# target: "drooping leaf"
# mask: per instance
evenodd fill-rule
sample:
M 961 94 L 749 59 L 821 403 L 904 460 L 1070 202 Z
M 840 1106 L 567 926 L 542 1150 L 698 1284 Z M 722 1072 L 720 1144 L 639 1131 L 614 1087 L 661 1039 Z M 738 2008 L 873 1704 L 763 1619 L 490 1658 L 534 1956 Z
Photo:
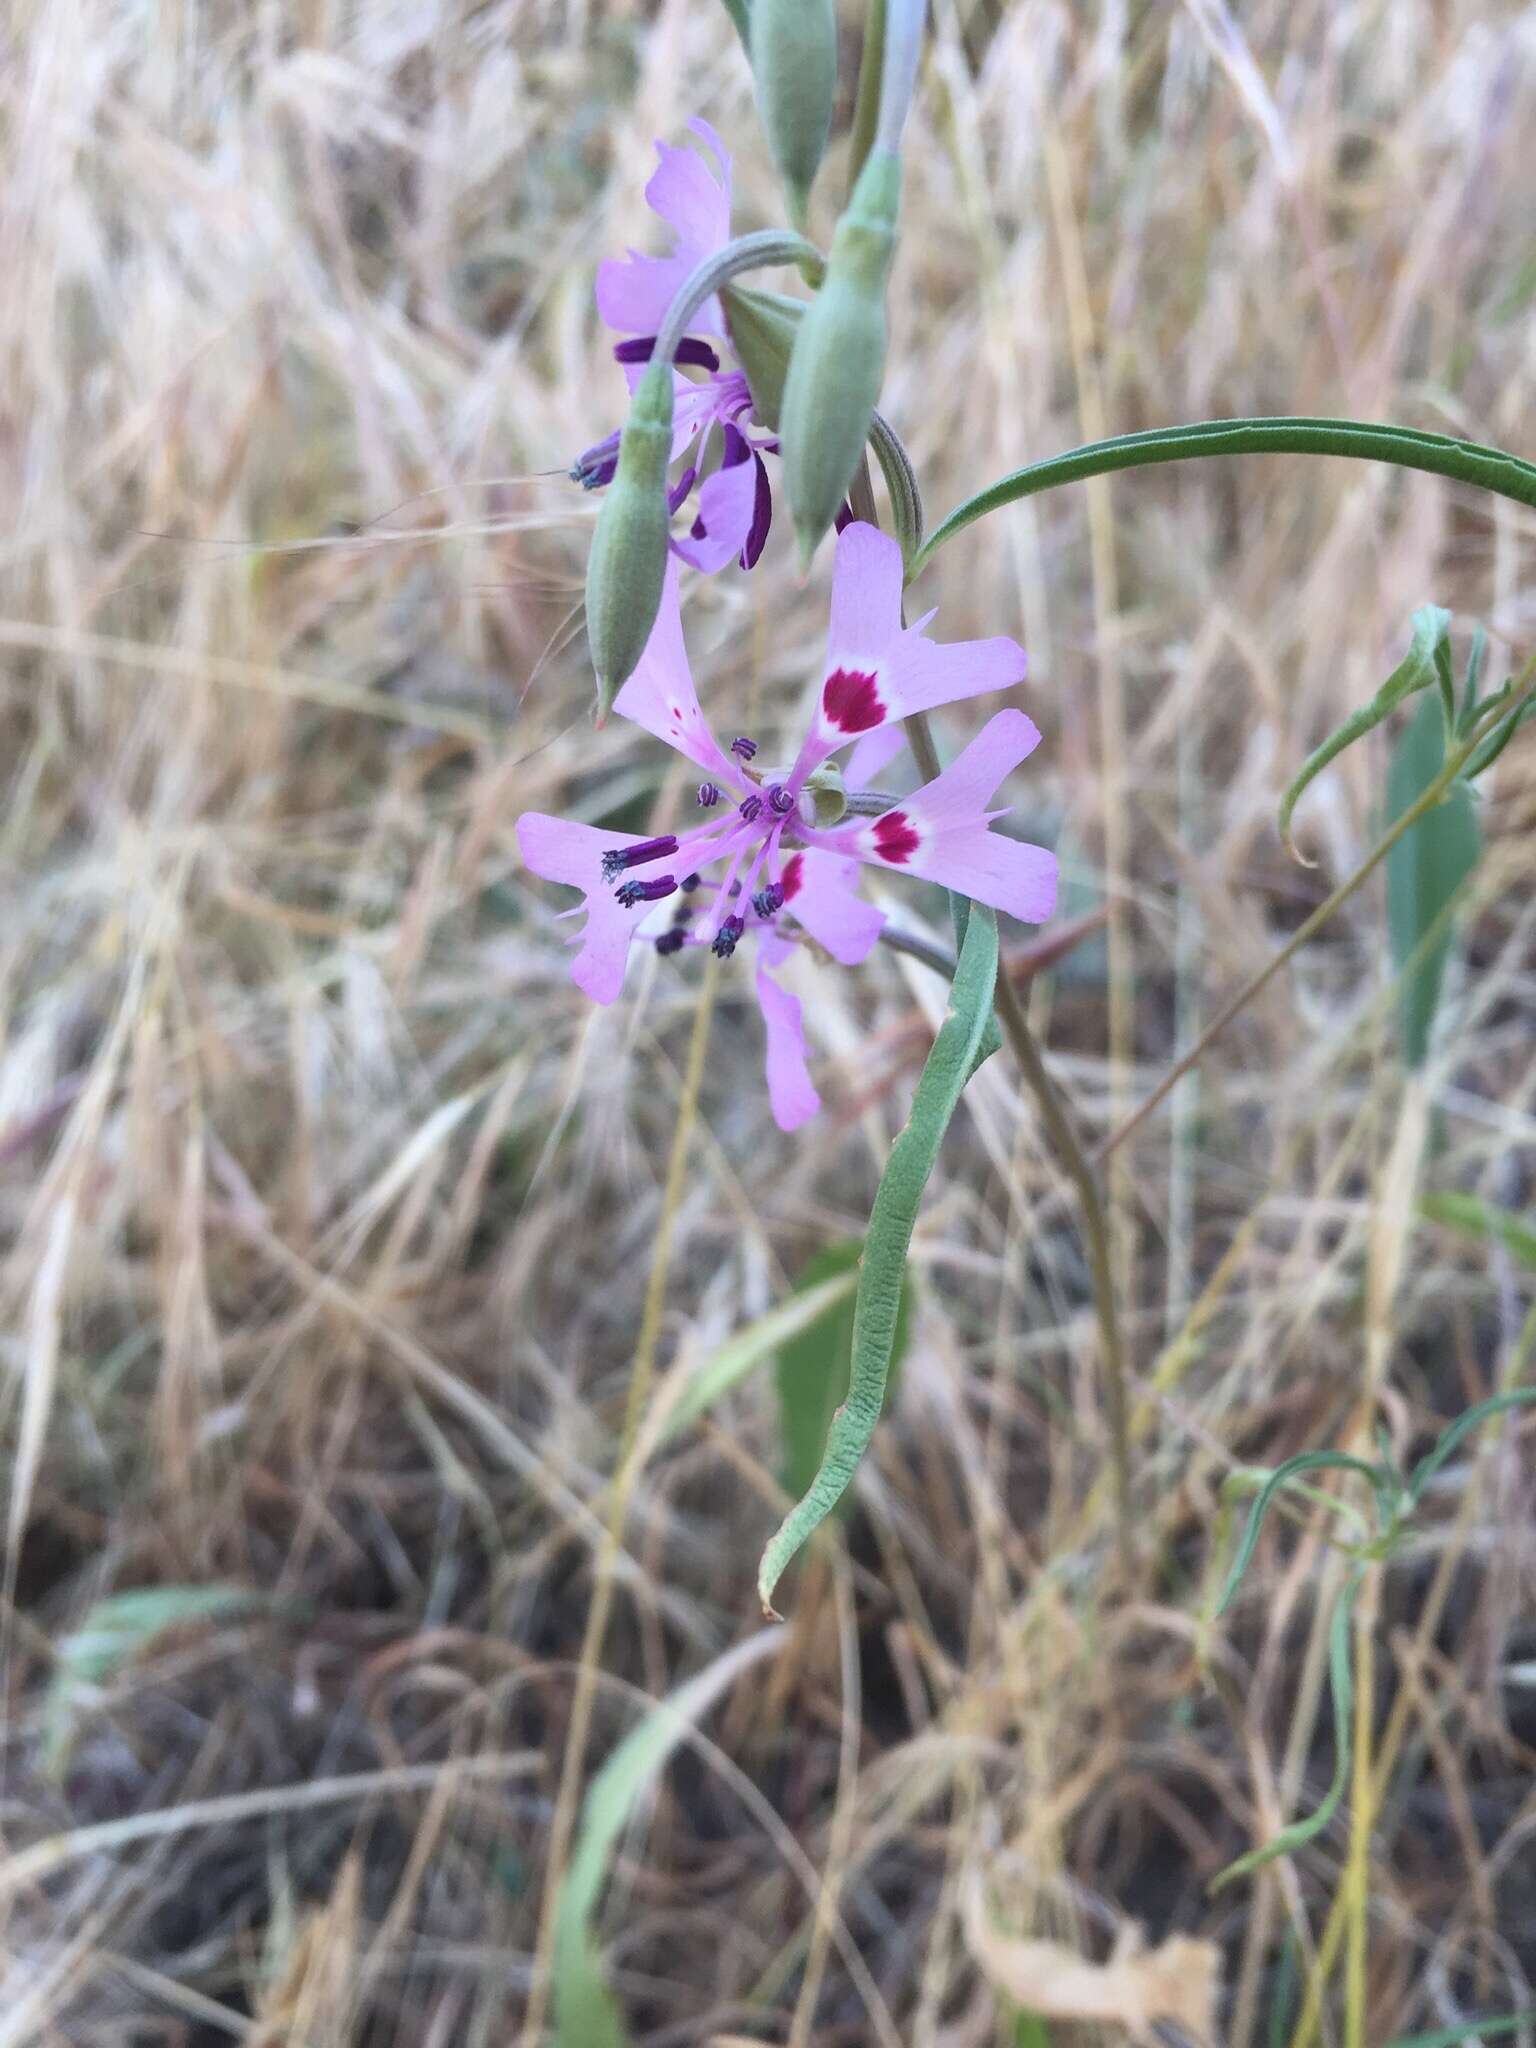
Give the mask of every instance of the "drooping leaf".
M 1450 437 L 1386 424 L 1314 417 L 1278 416 L 1209 421 L 1107 438 L 1019 468 L 963 501 L 935 528 L 910 565 L 909 577 L 915 576 L 951 538 L 988 513 L 1054 487 L 1130 468 L 1159 465 L 1192 458 L 1276 454 L 1306 454 L 1381 461 L 1452 478 L 1536 508 L 1536 465 L 1498 449 Z
M 1212 1892 L 1309 1842 L 1326 1827 L 1340 1804 L 1349 1775 L 1352 1751 L 1353 1679 L 1350 1643 L 1350 1620 L 1364 1569 L 1357 1567 L 1343 1586 L 1329 1623 L 1329 1668 L 1334 1720 L 1335 1770 L 1329 1787 L 1315 1811 L 1283 1828 L 1272 1840 L 1232 1861 L 1210 1882 Z
M 908 1123 L 897 1137 L 876 1194 L 860 1270 L 848 1397 L 832 1419 L 823 1459 L 810 1488 L 770 1540 L 759 1566 L 758 1591 L 769 1613 L 774 1588 L 787 1565 L 835 1505 L 851 1481 L 880 1417 L 899 1318 L 904 1267 L 921 1197 L 944 1135 L 988 1030 L 998 957 L 997 925 L 993 913 L 974 905 L 969 914 L 946 1014 L 919 1081 Z
M 1413 613 L 1411 647 L 1368 704 L 1347 717 L 1322 744 L 1310 754 L 1282 796 L 1277 827 L 1288 851 L 1294 852 L 1289 825 L 1297 801 L 1316 776 L 1343 751 L 1382 722 L 1405 698 L 1440 680 L 1443 702 L 1435 717 L 1440 731 L 1448 730 L 1455 713 L 1448 634 L 1450 613 L 1432 604 Z M 1437 772 L 1444 753 L 1435 765 Z
M 776 1371 L 780 1410 L 784 1486 L 796 1499 L 808 1492 L 821 1462 L 833 1413 L 848 1391 L 855 1305 L 854 1288 L 864 1241 L 856 1239 L 825 1247 L 811 1258 L 796 1284 L 797 1297 L 824 1295 L 828 1283 L 843 1278 L 847 1286 L 812 1320 L 779 1348 Z M 904 1268 L 889 1370 L 893 1386 L 907 1343 L 910 1302 L 909 1278 Z
M 1408 1498 L 1411 1505 L 1418 1504 L 1429 1481 L 1444 1464 L 1467 1435 L 1494 1416 L 1536 1402 L 1536 1387 L 1524 1387 L 1494 1396 L 1468 1409 L 1448 1426 L 1435 1445 L 1414 1470 L 1408 1486 Z
M 692 1726 L 743 1671 L 766 1656 L 782 1637 L 783 1630 L 771 1627 L 746 1638 L 651 1708 L 608 1758 L 588 1788 L 575 1850 L 563 1878 L 556 1911 L 553 1974 L 556 2048 L 627 2048 L 628 2036 L 617 2005 L 607 1985 L 591 1925 L 612 1849 L 636 1806 Z
M 1427 1055 L 1451 942 L 1451 906 L 1477 863 L 1481 838 L 1470 793 L 1460 783 L 1397 840 L 1386 860 L 1389 927 L 1395 965 L 1400 977 L 1400 1009 L 1404 1056 L 1411 1070 L 1421 1067 Z M 1395 821 L 1421 796 L 1445 765 L 1445 730 L 1439 709 L 1432 697 L 1423 700 L 1391 753 L 1387 795 L 1388 823 Z
M 81 1714 L 130 1660 L 144 1651 L 156 1638 L 173 1629 L 226 1618 L 266 1606 L 268 1597 L 251 1589 L 227 1584 L 148 1587 L 121 1592 L 95 1603 L 80 1625 L 57 1643 L 55 1666 L 43 1710 L 43 1766 L 55 1776 L 65 1769 Z

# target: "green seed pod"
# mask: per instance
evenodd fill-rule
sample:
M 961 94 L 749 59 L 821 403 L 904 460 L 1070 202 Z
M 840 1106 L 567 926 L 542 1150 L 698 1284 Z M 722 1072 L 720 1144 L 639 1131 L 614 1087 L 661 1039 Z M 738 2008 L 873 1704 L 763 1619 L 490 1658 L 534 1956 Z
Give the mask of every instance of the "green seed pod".
M 804 233 L 810 190 L 827 143 L 837 85 L 837 41 L 835 0 L 752 0 L 749 14 L 751 59 L 762 118 L 774 158 L 784 181 L 794 225 Z
M 784 388 L 780 424 L 786 490 L 799 539 L 802 568 L 833 521 L 850 487 L 864 448 L 881 383 L 886 345 L 884 290 L 893 253 L 900 188 L 900 160 L 893 152 L 876 148 L 867 161 L 834 236 L 823 285 L 800 323 Z
M 586 586 L 586 611 L 589 645 L 597 680 L 597 724 L 603 724 L 615 696 L 640 660 L 658 611 L 665 573 L 669 520 L 667 478 L 673 427 L 673 371 L 670 362 L 654 359 L 636 389 L 622 437 L 615 475 L 606 491 L 588 559 Z
M 778 430 L 784 385 L 795 337 L 807 308 L 804 301 L 731 283 L 720 294 L 732 346 L 748 382 L 757 418 L 770 429 Z

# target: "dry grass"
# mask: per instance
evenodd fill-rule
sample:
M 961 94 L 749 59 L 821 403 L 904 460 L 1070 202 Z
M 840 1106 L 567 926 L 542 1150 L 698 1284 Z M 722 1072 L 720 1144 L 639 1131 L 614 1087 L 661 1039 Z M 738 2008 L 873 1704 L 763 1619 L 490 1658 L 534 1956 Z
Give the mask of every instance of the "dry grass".
M 510 834 L 518 810 L 665 806 L 675 793 L 653 744 L 617 726 L 594 738 L 576 607 L 592 509 L 558 472 L 613 422 L 620 391 L 589 306 L 595 256 L 641 236 L 648 144 L 703 110 L 734 143 L 747 226 L 774 207 L 739 48 L 711 0 L 666 0 L 654 16 L 509 0 L 468 9 L 309 0 L 144 9 L 111 0 L 19 0 L 0 62 L 0 476 L 11 513 L 0 552 L 0 1189 L 10 1461 L 4 1827 L 9 1849 L 59 1838 L 8 1887 L 0 2043 L 504 2043 L 525 2011 L 566 1722 L 698 984 L 638 973 L 622 1006 L 595 1015 L 570 986 L 548 891 L 524 884 Z M 639 2039 L 978 2044 L 1008 2037 L 961 1932 L 968 1865 L 986 1859 L 1017 1926 L 1101 1957 L 1122 1919 L 1221 1943 L 1223 2035 L 1237 2048 L 1287 2041 L 1346 1857 L 1343 1819 L 1294 1862 L 1210 1898 L 1213 1872 L 1319 1795 L 1333 1764 L 1317 1599 L 1333 1571 L 1313 1523 L 1271 1535 L 1229 1628 L 1203 1636 L 1218 1488 L 1230 1466 L 1349 1440 L 1369 1373 L 1404 1452 L 1512 1375 L 1530 1275 L 1417 1219 L 1386 1171 L 1405 1113 L 1378 891 L 1369 889 L 1126 1148 L 1115 1192 L 1141 1412 L 1137 1583 L 1113 1564 L 1094 1326 L 1064 1183 L 1002 1061 L 969 1091 L 919 1228 L 920 1315 L 898 1407 L 877 1440 L 839 1562 L 798 1576 L 784 1649 L 712 1715 L 619 1857 L 602 1924 L 611 1973 Z M 1154 8 L 939 4 L 909 178 L 886 408 L 910 441 L 933 513 L 1008 466 L 1110 428 L 1266 410 L 1383 416 L 1532 449 L 1536 9 L 1454 0 L 1256 1 L 1233 44 L 1217 0 Z M 1434 597 L 1489 625 L 1498 662 L 1536 642 L 1531 517 L 1424 478 L 1292 459 L 1146 473 L 1036 501 L 968 533 L 930 577 L 944 632 L 1020 630 L 1046 742 L 1022 787 L 1030 822 L 1059 835 L 1080 908 L 1110 893 L 1117 930 L 1036 987 L 1036 1017 L 1086 1133 L 1098 1137 L 1372 840 L 1385 749 L 1362 746 L 1307 797 L 1300 826 L 1318 872 L 1284 862 L 1272 821 L 1287 769 L 1384 671 L 1415 604 Z M 1423 1537 L 1382 1583 L 1375 1694 L 1388 1750 L 1370 1870 L 1370 2036 L 1533 2006 L 1531 1472 L 1513 1424 L 1454 1465 Z M 697 1360 L 780 1298 L 816 1246 L 860 1230 L 938 993 L 924 968 L 884 955 L 858 974 L 812 974 L 824 1117 L 791 1142 L 768 1125 L 748 1004 L 723 976 L 666 1301 L 660 1367 Z M 761 1373 L 647 1461 L 632 1501 L 598 1679 L 589 1773 L 638 1709 L 758 1627 L 752 1572 L 777 1508 L 775 1409 Z M 1536 789 L 1527 745 L 1497 771 L 1453 1034 L 1428 1074 L 1427 1181 L 1528 1206 L 1536 1157 Z M 811 675 L 826 573 L 797 593 L 782 532 L 760 571 L 697 592 L 689 632 L 707 702 L 776 730 Z M 60 1772 L 45 1769 L 47 1692 L 62 1641 L 106 1592 L 221 1581 L 270 1604 L 162 1638 L 84 1702 Z

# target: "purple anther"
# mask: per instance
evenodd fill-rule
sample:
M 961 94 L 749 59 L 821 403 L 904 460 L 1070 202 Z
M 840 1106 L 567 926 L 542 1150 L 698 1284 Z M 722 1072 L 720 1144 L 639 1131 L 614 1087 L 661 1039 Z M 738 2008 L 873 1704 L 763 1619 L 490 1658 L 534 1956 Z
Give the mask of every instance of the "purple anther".
M 749 822 L 755 821 L 763 810 L 763 801 L 760 795 L 752 793 L 742 800 L 738 808 L 742 818 Z
M 673 356 L 674 365 L 680 367 L 696 367 L 712 372 L 719 371 L 719 357 L 707 343 L 697 337 L 685 337 L 679 342 Z M 657 336 L 628 338 L 616 344 L 613 353 L 618 363 L 630 365 L 648 363 L 653 356 Z
M 729 958 L 734 952 L 737 944 L 745 930 L 745 922 L 741 917 L 733 914 L 726 918 L 712 941 L 712 951 L 719 958 Z
M 616 430 L 603 441 L 586 450 L 579 456 L 569 472 L 570 479 L 588 490 L 605 486 L 611 482 L 616 472 L 621 434 Z
M 789 815 L 795 808 L 795 798 L 783 784 L 776 783 L 770 786 L 767 792 L 768 801 L 771 809 L 777 816 L 783 817 Z
M 681 928 L 673 928 L 658 936 L 654 942 L 657 953 L 665 957 L 675 954 L 684 948 L 686 941 L 686 932 Z
M 701 875 L 696 872 L 687 875 L 681 880 L 679 887 L 682 892 L 689 893 L 698 888 L 701 882 Z
M 785 898 L 782 886 L 777 883 L 772 883 L 756 892 L 752 899 L 753 908 L 762 919 L 771 918 L 783 905 Z
M 721 794 L 720 788 L 714 782 L 704 781 L 697 788 L 697 802 L 700 807 L 711 808 L 720 802 Z
M 614 892 L 621 907 L 630 908 L 642 902 L 655 902 L 663 900 L 677 891 L 677 883 L 675 877 L 670 874 L 650 880 L 633 879 L 624 883 Z
M 678 848 L 678 839 L 673 835 L 665 835 L 625 848 L 607 849 L 602 855 L 602 874 L 605 882 L 613 882 L 619 874 L 629 869 L 675 853 Z
M 758 751 L 757 743 L 746 736 L 738 735 L 730 743 L 730 752 L 744 762 L 750 762 Z

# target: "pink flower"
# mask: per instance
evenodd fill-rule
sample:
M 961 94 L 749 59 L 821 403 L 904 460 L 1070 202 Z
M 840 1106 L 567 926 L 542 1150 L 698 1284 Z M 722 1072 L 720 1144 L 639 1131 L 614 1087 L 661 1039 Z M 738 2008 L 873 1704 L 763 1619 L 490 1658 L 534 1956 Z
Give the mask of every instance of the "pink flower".
M 775 1121 L 792 1131 L 820 1106 L 808 1072 L 800 1002 L 774 977 L 803 933 L 843 965 L 863 961 L 877 940 L 885 917 L 856 893 L 859 863 L 917 875 L 1027 922 L 1042 922 L 1054 909 L 1058 863 L 1049 851 L 991 831 L 995 790 L 1039 742 L 1037 727 L 1017 709 L 997 712 L 940 776 L 876 816 L 851 818 L 830 831 L 815 827 L 808 777 L 854 739 L 865 762 L 889 757 L 895 720 L 1019 682 L 1026 671 L 1023 649 L 1006 637 L 939 645 L 901 622 L 902 560 L 898 544 L 868 524 L 853 523 L 837 537 L 826 667 L 813 720 L 791 769 L 769 774 L 752 765 L 759 748 L 743 735 L 722 749 L 699 704 L 682 637 L 675 565 L 669 563 L 660 612 L 644 654 L 613 707 L 685 756 L 702 771 L 696 801 L 705 818 L 693 830 L 644 838 L 534 813 L 523 814 L 515 827 L 524 860 L 535 874 L 582 890 L 586 919 L 572 973 L 577 985 L 600 1004 L 618 998 L 631 943 L 642 934 L 665 956 L 703 945 L 727 957 L 748 934 L 757 940 L 756 991 L 766 1030 L 768 1088 Z
M 698 383 L 679 372 L 675 379 L 673 458 L 696 451 L 671 491 L 671 508 L 675 513 L 692 492 L 713 431 L 719 429 L 719 462 L 699 487 L 691 532 L 670 542 L 674 554 L 708 574 L 737 558 L 744 569 L 754 566 L 766 542 L 772 511 L 768 474 L 760 451 L 777 452 L 774 436 L 753 431 L 752 400 L 745 376 L 737 369 L 722 370 L 716 345 L 727 332 L 718 300 L 712 297 L 699 311 L 674 361 L 708 373 Z M 700 260 L 724 247 L 730 238 L 731 165 L 719 137 L 707 123 L 696 119 L 688 125 L 713 154 L 714 171 L 697 152 L 656 144 L 660 163 L 645 190 L 649 206 L 673 233 L 672 253 L 652 258 L 634 252 L 599 265 L 596 292 L 600 318 L 623 339 L 614 350 L 632 388 L 643 370 L 675 294 Z M 613 479 L 620 435 L 616 432 L 580 455 L 570 474 L 587 489 L 602 487 Z

